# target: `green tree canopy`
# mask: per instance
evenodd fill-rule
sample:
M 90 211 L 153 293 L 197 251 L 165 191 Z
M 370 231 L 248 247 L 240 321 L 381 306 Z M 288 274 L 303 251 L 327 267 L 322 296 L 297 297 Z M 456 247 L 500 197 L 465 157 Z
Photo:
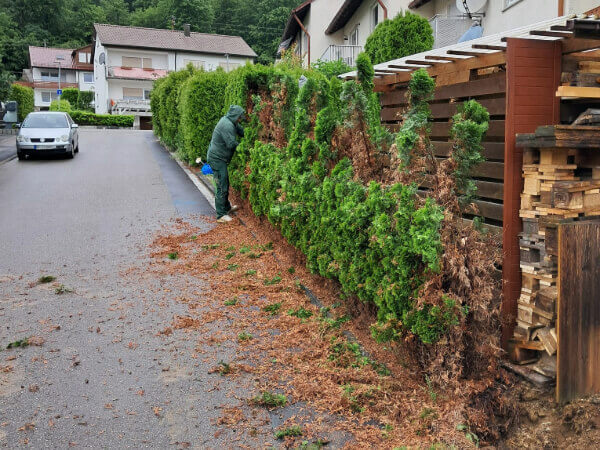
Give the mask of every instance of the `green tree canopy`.
M 418 15 L 409 12 L 403 13 L 401 12 L 393 19 L 385 21 L 379 24 L 372 34 L 368 38 L 365 47 L 365 51 L 369 56 L 373 64 L 377 64 L 432 49 L 434 41 L 433 35 L 433 31 L 427 19 Z

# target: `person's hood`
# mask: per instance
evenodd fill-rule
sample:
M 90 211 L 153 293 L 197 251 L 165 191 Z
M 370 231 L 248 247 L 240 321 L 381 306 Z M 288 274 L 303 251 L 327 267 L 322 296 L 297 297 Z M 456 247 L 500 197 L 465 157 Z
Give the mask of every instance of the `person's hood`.
M 241 117 L 244 115 L 244 109 L 241 107 L 237 105 L 231 105 L 227 114 L 226 113 L 226 117 L 232 121 L 234 123 Z

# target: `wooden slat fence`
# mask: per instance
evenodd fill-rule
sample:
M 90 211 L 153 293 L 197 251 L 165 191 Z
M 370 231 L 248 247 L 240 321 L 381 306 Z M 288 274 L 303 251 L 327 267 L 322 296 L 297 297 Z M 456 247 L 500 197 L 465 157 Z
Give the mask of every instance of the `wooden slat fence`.
M 457 112 L 457 107 L 466 100 L 475 99 L 488 109 L 490 116 L 490 126 L 484 142 L 484 154 L 486 161 L 475 168 L 473 174 L 478 190 L 478 205 L 480 214 L 485 218 L 487 223 L 494 226 L 502 226 L 503 210 L 502 203 L 503 195 L 506 94 L 506 76 L 503 71 L 486 77 L 466 82 L 436 87 L 434 98 L 430 105 L 433 119 L 431 126 L 431 139 L 436 157 L 440 159 L 447 158 L 452 146 L 449 136 L 452 116 Z M 407 88 L 405 83 L 396 86 L 395 90 L 384 92 L 381 99 L 382 110 L 381 121 L 393 131 L 398 131 L 402 117 L 407 108 Z M 427 182 L 422 187 L 427 189 Z

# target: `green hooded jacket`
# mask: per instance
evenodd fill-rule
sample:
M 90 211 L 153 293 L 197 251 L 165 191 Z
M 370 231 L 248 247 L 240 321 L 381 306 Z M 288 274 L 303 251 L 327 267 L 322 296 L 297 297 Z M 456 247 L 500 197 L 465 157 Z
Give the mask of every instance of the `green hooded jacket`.
M 226 115 L 219 121 L 214 130 L 208 152 L 207 158 L 210 164 L 210 160 L 222 161 L 226 163 L 230 162 L 238 145 L 237 136 L 244 137 L 244 128 L 236 122 L 244 113 L 243 107 L 232 105 Z

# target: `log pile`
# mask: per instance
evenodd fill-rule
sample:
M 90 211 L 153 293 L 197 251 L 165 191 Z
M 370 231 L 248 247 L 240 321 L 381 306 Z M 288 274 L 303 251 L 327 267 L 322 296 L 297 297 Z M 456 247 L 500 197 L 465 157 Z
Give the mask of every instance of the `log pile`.
M 557 258 L 557 230 L 560 223 L 600 216 L 600 153 L 596 149 L 600 148 L 600 127 L 556 125 L 537 128 L 536 133 L 517 136 L 517 146 L 523 149 L 523 171 L 524 187 L 522 192 L 520 213 L 523 223 L 523 231 L 520 235 L 520 265 L 522 272 L 522 287 L 518 305 L 517 321 L 513 339 L 514 350 L 511 355 L 514 361 L 522 364 L 537 361 L 544 351 L 550 356 L 556 355 L 557 339 L 555 326 L 556 318 L 558 267 Z M 543 375 L 553 376 L 553 368 L 548 369 L 547 356 L 542 369 L 537 368 Z

